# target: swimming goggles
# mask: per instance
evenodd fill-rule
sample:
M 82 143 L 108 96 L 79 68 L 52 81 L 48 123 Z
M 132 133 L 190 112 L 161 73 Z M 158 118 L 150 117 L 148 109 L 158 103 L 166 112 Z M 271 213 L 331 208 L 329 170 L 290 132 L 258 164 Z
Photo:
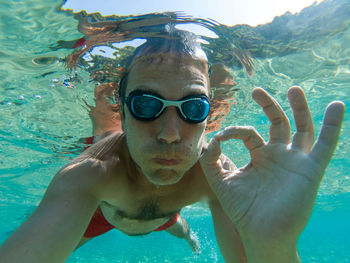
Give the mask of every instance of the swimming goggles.
M 210 107 L 209 98 L 204 95 L 190 95 L 185 97 L 180 100 L 176 101 L 172 101 L 166 100 L 157 95 L 139 90 L 137 90 L 130 93 L 128 97 L 125 97 L 125 102 L 131 114 L 137 119 L 143 121 L 151 121 L 155 119 L 160 116 L 166 107 L 171 106 L 176 106 L 178 113 L 183 120 L 189 123 L 199 123 L 204 121 L 207 117 L 209 113 Z

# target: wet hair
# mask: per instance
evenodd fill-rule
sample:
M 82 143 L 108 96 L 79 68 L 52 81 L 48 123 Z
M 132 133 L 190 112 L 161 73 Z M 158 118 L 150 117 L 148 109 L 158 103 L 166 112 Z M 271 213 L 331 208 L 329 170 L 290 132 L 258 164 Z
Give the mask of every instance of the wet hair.
M 157 37 L 148 38 L 146 42 L 138 47 L 133 54 L 128 60 L 126 67 L 126 70 L 119 83 L 118 96 L 122 103 L 124 98 L 125 98 L 128 79 L 129 74 L 134 65 L 142 63 L 149 64 L 160 64 L 166 61 L 170 61 L 173 63 L 186 63 L 186 61 L 191 61 L 191 63 L 195 65 L 204 72 L 208 72 L 208 63 L 206 55 L 201 46 L 201 42 L 199 37 L 193 33 L 186 31 L 178 30 L 174 28 L 166 28 L 168 29 Z

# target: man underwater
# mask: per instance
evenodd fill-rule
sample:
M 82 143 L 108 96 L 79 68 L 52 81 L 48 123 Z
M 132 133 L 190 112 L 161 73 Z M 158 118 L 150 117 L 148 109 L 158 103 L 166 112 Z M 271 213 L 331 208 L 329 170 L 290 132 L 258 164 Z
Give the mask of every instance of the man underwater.
M 320 182 L 336 146 L 344 113 L 344 103 L 334 102 L 328 106 L 319 138 L 314 145 L 314 129 L 310 113 L 303 91 L 298 87 L 289 88 L 288 97 L 294 116 L 297 131 L 291 140 L 289 120 L 277 102 L 263 89 L 257 88 L 252 91 L 253 99 L 260 105 L 271 122 L 269 142 L 265 142 L 253 127 L 230 126 L 215 135 L 208 144 L 205 139 L 205 132 L 210 106 L 211 89 L 206 57 L 197 40 L 180 34 L 173 38 L 151 38 L 137 49 L 120 84 L 119 93 L 122 131 L 106 135 L 59 171 L 53 179 L 37 209 L 10 237 L 0 248 L 0 257 L 3 262 L 64 262 L 81 241 L 95 212 L 99 211 L 109 225 L 128 235 L 148 234 L 168 222 L 184 207 L 203 200 L 208 200 L 213 219 L 217 241 L 226 262 L 300 262 L 297 251 L 297 241 L 310 216 Z M 231 160 L 221 153 L 220 142 L 232 139 L 241 139 L 250 153 L 251 161 L 244 167 L 237 169 Z

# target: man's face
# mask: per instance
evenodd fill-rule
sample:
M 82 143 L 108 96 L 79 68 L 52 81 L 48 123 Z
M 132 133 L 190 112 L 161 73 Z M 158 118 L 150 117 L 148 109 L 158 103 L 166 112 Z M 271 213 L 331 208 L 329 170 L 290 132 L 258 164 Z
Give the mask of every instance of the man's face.
M 184 173 L 190 169 L 198 160 L 201 153 L 204 141 L 204 132 L 206 125 L 206 121 L 195 124 L 185 122 L 179 115 L 175 106 L 170 106 L 164 109 L 163 113 L 157 118 L 151 121 L 141 121 L 134 118 L 131 114 L 126 106 L 124 106 L 125 117 L 123 121 L 123 128 L 126 133 L 128 147 L 132 158 L 149 181 L 156 185 L 167 185 L 176 183 L 183 177 Z M 140 62 L 139 64 L 135 65 L 129 74 L 126 91 L 126 97 L 133 91 L 140 90 L 154 93 L 162 97 L 167 100 L 179 100 L 188 95 L 204 95 L 209 96 L 208 91 L 208 78 L 207 73 L 203 72 L 195 66 L 190 63 L 182 64 L 176 64 L 172 62 L 164 62 L 156 64 L 148 64 Z

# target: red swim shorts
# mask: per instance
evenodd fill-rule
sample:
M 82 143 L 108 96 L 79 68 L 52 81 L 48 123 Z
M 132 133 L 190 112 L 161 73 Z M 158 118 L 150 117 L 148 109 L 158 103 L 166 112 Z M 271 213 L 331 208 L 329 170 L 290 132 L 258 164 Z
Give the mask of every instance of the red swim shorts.
M 84 144 L 88 145 L 85 147 L 84 146 L 84 150 L 88 149 L 94 142 L 95 138 L 95 136 L 91 136 L 91 137 L 86 138 Z

